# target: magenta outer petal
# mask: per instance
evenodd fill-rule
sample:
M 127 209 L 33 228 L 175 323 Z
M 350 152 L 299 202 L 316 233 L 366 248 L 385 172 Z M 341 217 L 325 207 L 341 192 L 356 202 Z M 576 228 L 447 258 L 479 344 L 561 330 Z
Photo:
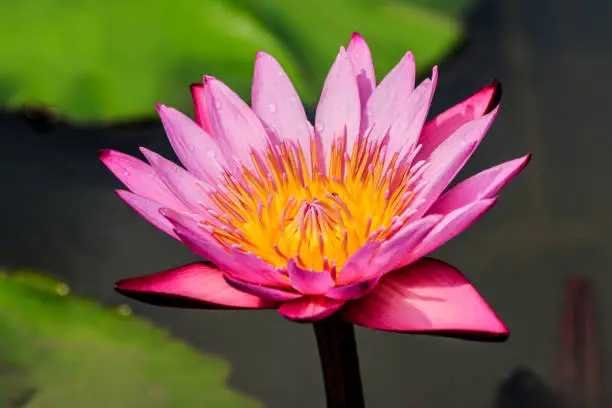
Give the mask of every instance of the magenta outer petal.
M 180 241 L 181 240 L 175 232 L 174 227 L 166 218 L 162 216 L 160 212 L 164 207 L 160 204 L 154 201 L 125 190 L 117 190 L 116 192 L 118 196 L 150 223 L 157 228 L 174 238 Z
M 287 270 L 291 285 L 294 289 L 303 294 L 310 295 L 317 295 L 326 293 L 331 288 L 334 286 L 334 281 L 328 271 L 316 272 L 302 269 L 296 265 L 295 261 L 292 259 L 288 261 Z
M 237 159 L 241 164 L 248 165 L 251 161 L 251 151 L 262 151 L 269 145 L 269 138 L 260 120 L 251 109 L 239 96 L 223 83 L 215 78 L 206 75 L 204 79 L 206 106 L 211 108 L 208 111 L 211 127 L 220 146 L 231 165 L 235 165 L 233 158 Z
M 228 168 L 225 157 L 214 139 L 200 127 L 188 117 L 175 109 L 163 106 L 158 104 L 157 109 L 167 134 L 169 140 L 177 156 L 186 169 L 200 179 L 210 183 L 216 182 L 218 176 L 223 170 Z
M 368 281 L 359 282 L 342 286 L 338 286 L 328 291 L 324 296 L 331 299 L 340 300 L 349 300 L 359 298 L 365 295 L 375 288 L 378 283 L 380 278 L 377 277 Z
M 138 195 L 157 202 L 164 206 L 180 210 L 184 210 L 185 206 L 167 187 L 158 176 L 153 168 L 144 162 L 126 154 L 117 151 L 104 149 L 98 152 L 99 158 L 103 163 L 129 190 Z
M 507 184 L 523 170 L 530 160 L 531 155 L 529 154 L 523 157 L 506 162 L 481 172 L 470 178 L 465 180 L 457 185 L 441 196 L 429 210 L 429 213 L 445 214 L 470 203 L 479 200 L 493 197 Z
M 437 225 L 423 238 L 419 244 L 397 267 L 401 267 L 417 260 L 425 256 L 453 238 L 470 226 L 496 203 L 497 198 L 494 198 L 477 201 L 455 210 L 445 215 Z
M 489 112 L 498 105 L 501 94 L 501 88 L 498 82 L 494 82 L 481 90 L 469 98 L 450 108 L 425 124 L 421 134 L 419 142 L 422 146 L 422 149 L 417 156 L 415 160 L 417 161 L 425 159 L 447 138 L 463 125 L 471 121 L 479 118 Z
M 274 301 L 288 301 L 298 299 L 304 296 L 303 294 L 272 287 L 269 287 L 246 282 L 235 278 L 230 274 L 226 274 L 225 278 L 228 284 L 241 291 L 260 297 Z
M 206 105 L 204 84 L 192 84 L 190 88 L 194 105 L 194 110 L 196 122 L 202 129 L 210 135 L 214 137 L 214 135 L 210 126 L 210 121 L 208 115 L 208 111 Z
M 345 303 L 344 301 L 330 299 L 320 296 L 306 296 L 296 300 L 283 303 L 278 309 L 280 313 L 289 319 L 304 322 L 313 322 L 318 321 L 330 316 L 339 310 Z
M 362 107 L 365 107 L 366 103 L 376 86 L 376 78 L 370 49 L 367 43 L 361 35 L 355 32 L 352 36 L 349 44 L 347 50 L 348 55 L 351 62 L 358 86 L 359 94 Z
M 160 178 L 165 184 L 191 211 L 200 212 L 204 209 L 203 204 L 210 208 L 216 207 L 208 197 L 205 190 L 205 184 L 196 178 L 190 173 L 176 164 L 166 159 L 160 155 L 145 148 L 140 148 L 141 151 L 155 170 Z
M 408 267 L 386 275 L 372 292 L 363 298 L 349 302 L 341 312 L 343 317 L 350 322 L 373 329 L 389 331 L 440 335 L 480 339 L 505 340 L 509 334 L 508 330 L 465 277 L 455 267 L 433 259 L 424 259 Z
M 333 141 L 346 135 L 346 145 L 349 155 L 357 139 L 360 127 L 361 107 L 356 79 L 353 72 L 353 67 L 345 50 L 342 46 L 326 78 L 316 112 L 315 129 L 321 140 L 326 169 L 328 168 L 330 152 Z
M 199 263 L 195 263 L 155 274 L 122 280 L 115 284 L 116 290 L 129 297 L 162 306 L 175 306 L 182 305 L 188 307 L 215 308 L 215 307 L 230 308 L 276 308 L 278 303 L 260 298 L 240 291 L 227 284 L 223 276 L 223 271 L 211 266 Z
M 279 63 L 271 56 L 263 52 L 259 52 L 256 57 L 255 68 L 252 89 L 252 107 L 254 112 L 263 123 L 269 134 L 274 135 L 276 139 L 288 140 L 293 141 L 300 145 L 306 155 L 307 163 L 310 163 L 310 126 L 305 111 L 298 95 L 289 78 Z
M 496 107 L 493 111 L 481 118 L 465 124 L 433 151 L 428 160 L 428 166 L 423 173 L 422 180 L 426 185 L 416 196 L 414 200 L 418 204 L 417 211 L 411 215 L 411 219 L 417 219 L 428 211 L 467 161 L 482 140 L 497 114 L 498 110 Z

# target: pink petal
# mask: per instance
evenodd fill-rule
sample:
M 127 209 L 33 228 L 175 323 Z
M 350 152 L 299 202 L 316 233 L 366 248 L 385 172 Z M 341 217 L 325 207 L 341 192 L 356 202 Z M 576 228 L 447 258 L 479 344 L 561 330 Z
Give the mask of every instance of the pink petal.
M 466 123 L 479 118 L 489 112 L 498 105 L 501 94 L 501 87 L 496 80 L 469 98 L 450 108 L 425 124 L 419 140 L 423 147 L 416 158 L 417 161 L 425 159 L 448 137 Z
M 182 168 L 174 163 L 166 159 L 160 155 L 145 148 L 140 148 L 141 151 L 155 170 L 160 178 L 165 184 L 190 210 L 198 212 L 202 211 L 205 205 L 209 208 L 215 208 L 213 203 L 209 198 L 205 191 L 205 185 L 199 180 Z
M 278 310 L 281 314 L 290 319 L 293 320 L 305 322 L 312 322 L 320 320 L 330 316 L 341 308 L 345 302 L 343 301 L 329 299 L 322 296 L 306 296 L 299 299 L 283 303 Z
M 220 173 L 227 165 L 225 158 L 214 139 L 188 117 L 175 109 L 166 107 L 158 104 L 157 108 L 167 134 L 169 140 L 175 152 L 182 163 L 189 171 L 197 177 L 209 183 L 214 183 Z
M 414 250 L 435 226 L 439 223 L 442 218 L 440 215 L 430 215 L 407 225 L 389 240 L 381 245 L 381 249 L 377 254 L 371 265 L 372 269 L 378 270 L 379 275 L 387 273 L 397 268 L 403 259 L 410 257 Z
M 369 266 L 380 247 L 380 242 L 368 242 L 349 257 L 347 261 L 338 274 L 336 281 L 336 285 L 341 286 L 360 282 L 370 280 L 378 275 L 378 270 Z
M 251 163 L 251 155 L 253 151 L 262 151 L 269 145 L 269 138 L 260 120 L 243 100 L 227 86 L 215 78 L 206 76 L 204 80 L 206 104 L 210 108 L 208 112 L 212 129 L 226 157 L 234 164 L 233 158 L 237 159 L 239 163 L 247 164 Z
M 181 210 L 185 209 L 185 205 L 170 191 L 158 176 L 153 168 L 147 164 L 131 156 L 117 151 L 104 149 L 98 152 L 100 159 L 103 163 L 129 190 L 138 195 L 157 202 L 167 207 Z
M 395 152 L 398 153 L 400 158 L 411 152 L 416 147 L 432 101 L 438 78 L 437 67 L 434 66 L 431 79 L 424 80 L 412 93 L 403 106 L 397 106 L 398 112 L 389 129 L 389 139 L 387 147 L 387 161 L 391 160 Z
M 420 240 L 431 230 L 442 217 L 438 215 L 432 215 L 418 220 L 405 226 L 389 240 L 385 242 L 369 242 L 349 257 L 346 263 L 340 271 L 336 280 L 336 285 L 340 286 L 372 280 L 390 271 L 419 244 Z
M 226 307 L 235 308 L 275 308 L 277 303 L 259 298 L 250 294 L 239 291 L 228 285 L 223 276 L 223 271 L 211 266 L 200 263 L 195 263 L 150 275 L 121 280 L 115 284 L 115 289 L 122 294 L 135 299 L 161 306 L 174 306 L 181 305 L 185 307 L 206 308 Z
M 331 147 L 335 140 L 341 138 L 346 135 L 346 146 L 349 154 L 358 137 L 360 125 L 361 108 L 359 96 L 359 92 L 351 63 L 345 50 L 342 46 L 340 51 L 326 78 L 316 112 L 315 129 L 320 137 L 326 166 L 328 166 Z
M 391 126 L 401 113 L 406 113 L 405 110 L 415 85 L 415 66 L 413 54 L 408 51 L 402 59 L 383 79 L 367 101 L 366 108 L 363 112 L 362 122 L 361 126 L 362 130 L 370 129 L 369 137 L 375 140 L 383 140 Z
M 370 49 L 367 43 L 361 35 L 357 33 L 353 33 L 347 49 L 347 52 L 355 74 L 359 92 L 359 95 L 362 107 L 365 107 L 366 103 L 376 86 L 376 78 Z
M 428 212 L 433 213 L 445 214 L 458 208 L 475 201 L 492 197 L 495 195 L 507 184 L 523 170 L 530 160 L 531 154 L 526 155 L 526 156 L 506 162 L 481 172 L 474 176 L 460 183 L 447 192 L 439 199 L 433 205 Z
M 378 283 L 380 278 L 379 277 L 366 281 L 340 286 L 335 287 L 327 292 L 324 296 L 331 299 L 340 300 L 348 300 L 355 299 L 361 297 L 365 295 L 375 288 Z
M 432 152 L 427 161 L 428 166 L 423 173 L 421 180 L 426 183 L 425 187 L 415 196 L 414 201 L 418 206 L 416 211 L 410 218 L 416 219 L 422 216 L 434 203 L 473 153 L 485 135 L 499 111 L 496 107 L 493 111 L 481 118 L 465 124 L 449 137 Z
M 310 151 L 310 127 L 303 106 L 297 93 L 289 78 L 279 63 L 271 56 L 263 52 L 258 52 L 256 59 L 252 90 L 252 104 L 253 110 L 270 133 L 277 135 L 280 139 L 293 141 L 300 145 L 307 156 L 307 163 L 310 163 L 309 155 Z
M 195 114 L 196 122 L 205 132 L 214 137 L 210 124 L 205 98 L 205 90 L 203 84 L 192 84 L 190 88 L 194 105 L 194 110 Z
M 165 218 L 159 212 L 165 207 L 157 202 L 125 190 L 117 190 L 116 192 L 118 196 L 150 223 L 172 237 L 180 241 L 180 239 L 174 231 L 174 226 Z
M 411 252 L 409 256 L 400 263 L 397 267 L 401 267 L 417 260 L 433 251 L 456 236 L 472 224 L 492 207 L 498 199 L 496 197 L 491 199 L 486 199 L 474 202 L 454 210 L 444 216 L 438 224 L 422 239 L 417 247 Z
M 348 303 L 342 312 L 342 316 L 350 322 L 373 329 L 389 331 L 442 335 L 457 337 L 503 340 L 508 337 L 508 330 L 465 277 L 455 267 L 433 259 L 423 259 L 417 263 L 389 274 L 384 277 L 374 291 L 362 298 Z
M 310 295 L 317 295 L 326 293 L 331 288 L 334 286 L 334 281 L 328 271 L 315 272 L 302 269 L 296 265 L 295 261 L 292 259 L 288 261 L 287 270 L 291 285 L 294 289 L 303 294 Z
M 304 295 L 300 293 L 285 290 L 277 288 L 259 285 L 242 281 L 233 277 L 229 274 L 225 274 L 225 278 L 228 284 L 237 289 L 243 292 L 249 293 L 256 296 L 274 301 L 287 301 L 300 298 Z
M 288 280 L 283 276 L 271 265 L 252 254 L 232 249 L 226 249 L 219 244 L 215 238 L 194 219 L 191 215 L 170 210 L 164 208 L 161 212 L 173 225 L 177 235 L 183 243 L 198 255 L 214 263 L 226 272 L 236 278 L 249 283 L 281 287 L 290 287 Z

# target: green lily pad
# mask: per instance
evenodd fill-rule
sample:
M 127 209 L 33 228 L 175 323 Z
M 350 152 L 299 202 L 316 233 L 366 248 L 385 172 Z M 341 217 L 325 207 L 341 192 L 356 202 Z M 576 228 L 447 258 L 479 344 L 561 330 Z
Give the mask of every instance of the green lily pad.
M 255 408 L 261 406 L 254 401 L 227 388 L 228 364 L 219 358 L 199 353 L 149 323 L 131 316 L 127 307 L 115 310 L 103 308 L 93 302 L 70 295 L 67 285 L 29 273 L 0 274 L 0 407 L 91 408 L 124 407 L 171 408 L 191 407 L 230 408 Z
M 187 84 L 200 81 L 203 73 L 218 76 L 245 98 L 249 98 L 255 51 L 264 50 L 276 56 L 284 66 L 308 105 L 316 103 L 322 82 L 340 44 L 346 43 L 353 30 L 362 32 L 373 47 L 379 73 L 384 73 L 397 62 L 405 50 L 413 49 L 420 67 L 427 67 L 450 51 L 461 35 L 461 27 L 455 20 L 435 14 L 405 2 L 383 2 L 379 0 L 201 0 L 196 2 L 189 0 L 127 1 L 21 0 L 6 3 L 0 16 L 0 37 L 7 39 L 0 51 L 0 101 L 12 108 L 33 104 L 51 107 L 71 120 L 83 122 L 122 121 L 153 116 L 155 102 L 162 102 L 188 112 L 192 110 Z

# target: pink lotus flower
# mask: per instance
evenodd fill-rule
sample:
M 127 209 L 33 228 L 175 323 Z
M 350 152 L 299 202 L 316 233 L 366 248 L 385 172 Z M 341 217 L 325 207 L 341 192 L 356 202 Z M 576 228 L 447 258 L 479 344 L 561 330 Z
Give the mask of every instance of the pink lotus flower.
M 154 225 L 212 263 L 192 264 L 147 276 L 123 280 L 115 284 L 119 293 L 158 305 L 211 308 L 276 309 L 289 319 L 314 322 L 336 313 L 344 320 L 366 327 L 383 330 L 467 337 L 506 338 L 508 330 L 459 270 L 441 261 L 422 258 L 472 224 L 495 203 L 497 192 L 524 168 L 530 156 L 511 160 L 473 176 L 442 194 L 479 144 L 498 113 L 499 87 L 495 82 L 430 121 L 425 122 L 437 80 L 437 69 L 415 88 L 414 56 L 409 52 L 377 86 L 370 51 L 362 36 L 354 34 L 347 49 L 341 48 L 325 82 L 312 128 L 289 77 L 273 57 L 262 52 L 256 56 L 251 108 L 221 81 L 206 75 L 203 85 L 192 86 L 197 122 L 163 104 L 157 107 L 172 147 L 187 170 L 142 147 L 147 163 L 116 151 L 101 151 L 101 160 L 130 189 L 117 191 L 120 197 Z

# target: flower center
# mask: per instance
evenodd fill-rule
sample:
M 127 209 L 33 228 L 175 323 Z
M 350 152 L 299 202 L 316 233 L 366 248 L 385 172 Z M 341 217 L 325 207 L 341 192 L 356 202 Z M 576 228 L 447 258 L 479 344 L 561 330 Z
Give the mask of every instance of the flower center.
M 221 213 L 215 213 L 211 219 L 202 223 L 224 247 L 250 252 L 277 267 L 286 267 L 288 259 L 294 258 L 301 268 L 317 271 L 328 270 L 335 272 L 345 264 L 348 257 L 369 241 L 377 241 L 389 238 L 407 222 L 414 193 L 415 181 L 423 168 L 422 163 L 410 166 L 416 150 L 400 161 L 397 154 L 387 161 L 382 143 L 363 140 L 355 146 L 350 156 L 345 152 L 344 139 L 338 139 L 331 148 L 326 173 L 320 170 L 320 156 L 314 141 L 310 144 L 309 159 L 301 148 L 288 143 L 268 147 L 262 154 L 252 154 L 251 166 L 243 166 L 239 178 L 226 173 L 224 183 L 210 195 Z

